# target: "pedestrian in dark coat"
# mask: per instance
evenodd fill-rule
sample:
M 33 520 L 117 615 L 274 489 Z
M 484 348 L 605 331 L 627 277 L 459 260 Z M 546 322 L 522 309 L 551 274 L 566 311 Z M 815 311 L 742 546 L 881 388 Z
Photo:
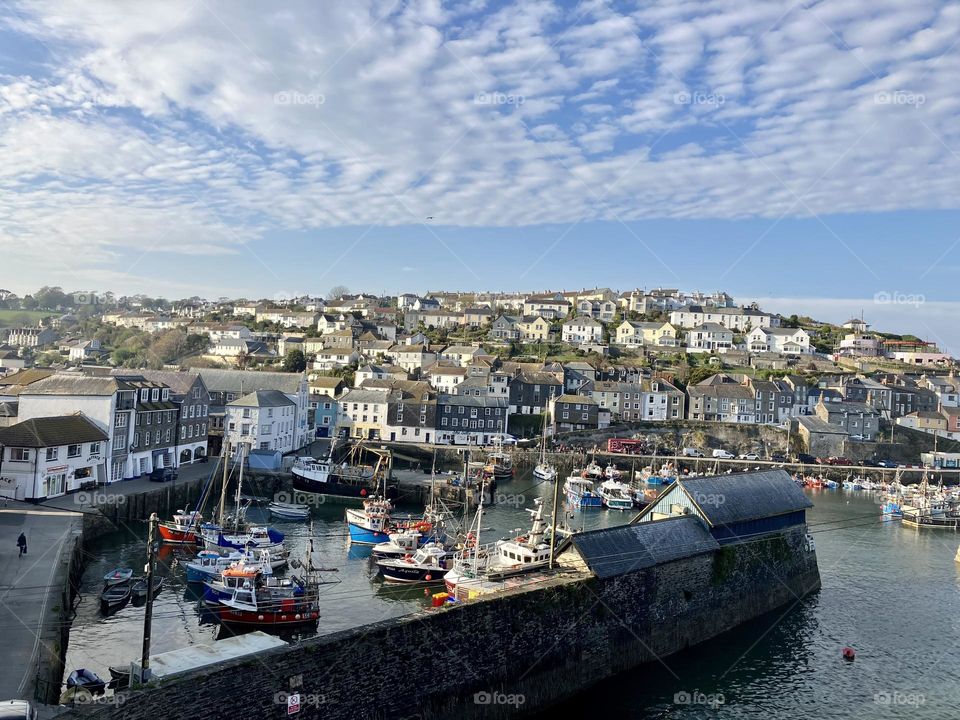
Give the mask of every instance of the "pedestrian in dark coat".
M 27 542 L 25 534 L 21 532 L 18 538 L 17 543 L 19 550 L 19 556 L 21 557 L 27 553 Z

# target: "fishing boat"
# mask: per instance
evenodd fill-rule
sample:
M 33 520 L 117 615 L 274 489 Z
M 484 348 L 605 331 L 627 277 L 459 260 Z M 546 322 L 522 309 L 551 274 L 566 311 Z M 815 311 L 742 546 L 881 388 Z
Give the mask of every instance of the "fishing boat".
M 633 505 L 633 499 L 631 489 L 629 486 L 616 480 L 608 479 L 601 483 L 597 492 L 601 499 L 603 506 L 609 509 L 622 510 L 632 509 Z
M 285 534 L 272 528 L 261 526 L 254 526 L 244 531 L 224 532 L 220 526 L 212 523 L 205 523 L 201 528 L 202 537 L 206 548 L 228 548 L 236 550 L 244 550 L 250 547 L 264 549 L 277 550 L 281 547 Z
M 806 478 L 805 483 L 806 487 L 814 489 L 823 489 L 825 486 L 825 481 L 823 478 L 810 476 Z
M 487 455 L 486 462 L 483 468 L 483 475 L 487 478 L 494 478 L 499 480 L 512 478 L 513 474 L 512 460 L 510 456 L 503 451 L 502 436 L 495 436 L 493 440 L 493 451 Z
M 593 481 L 574 475 L 570 475 L 566 480 L 563 488 L 568 502 L 576 508 L 587 508 L 602 507 L 602 498 L 595 492 Z
M 382 559 L 402 557 L 413 554 L 423 543 L 423 535 L 415 529 L 404 529 L 389 533 L 387 541 L 374 545 L 372 551 L 373 557 Z
M 297 457 L 291 469 L 294 489 L 324 496 L 361 499 L 371 496 L 375 493 L 378 484 L 375 478 L 376 470 L 369 466 L 352 466 L 345 462 L 338 464 L 333 463 L 329 457 L 325 459 L 317 459 L 310 457 Z M 395 497 L 397 493 L 397 487 L 390 487 L 387 492 L 388 496 Z
M 479 544 L 479 533 L 483 509 L 479 508 L 474 540 L 456 558 L 452 569 L 444 575 L 444 583 L 449 591 L 454 592 L 459 588 L 480 585 L 485 582 L 495 582 L 511 576 L 544 568 L 548 565 L 550 558 L 550 545 L 544 541 L 545 525 L 542 516 L 542 499 L 534 498 L 535 507 L 526 511 L 531 514 L 532 522 L 530 533 L 484 546 Z
M 612 464 L 608 464 L 604 470 L 604 477 L 611 480 L 618 480 L 622 477 L 622 472 L 618 469 L 617 469 L 616 465 L 611 463 Z
M 393 508 L 392 504 L 388 499 L 378 497 L 365 500 L 361 509 L 347 508 L 345 514 L 351 543 L 363 545 L 375 545 L 389 541 L 390 525 L 390 514 Z
M 829 479 L 824 479 L 824 489 L 837 489 L 839 486 L 839 482 Z
M 282 520 L 305 520 L 309 518 L 310 512 L 310 507 L 305 504 L 299 504 L 274 501 L 269 503 L 268 509 L 272 517 Z
M 100 599 L 100 604 L 102 612 L 106 613 L 115 611 L 123 607 L 131 599 L 131 585 L 129 580 L 123 582 L 110 585 L 101 592 Z
M 148 582 L 146 577 L 141 577 L 134 582 L 131 588 L 131 595 L 134 602 L 145 601 L 148 593 Z M 154 576 L 152 584 L 154 597 L 162 590 L 164 583 L 164 578 L 160 576 Z
M 284 587 L 274 587 L 252 584 L 241 588 L 230 597 L 221 599 L 214 607 L 214 611 L 222 624 L 237 625 L 267 628 L 271 627 L 316 626 L 319 619 L 319 606 L 317 594 L 311 591 L 303 581 L 298 578 L 291 578 Z
M 598 480 L 602 479 L 604 476 L 604 469 L 598 464 L 592 461 L 581 471 L 581 477 L 585 479 Z
M 133 570 L 130 568 L 115 568 L 104 575 L 103 579 L 106 587 L 129 582 L 133 575 Z
M 430 543 L 420 548 L 412 555 L 406 555 L 400 558 L 387 558 L 378 560 L 378 567 L 385 580 L 389 582 L 410 583 L 421 583 L 442 582 L 445 574 L 452 564 L 454 553 L 437 544 Z
M 166 543 L 172 544 L 195 545 L 199 536 L 199 528 L 203 518 L 200 513 L 195 511 L 189 512 L 182 508 L 174 513 L 171 520 L 160 522 L 158 528 L 161 539 Z
M 547 434 L 549 411 L 544 413 L 544 420 L 540 451 L 540 458 L 533 471 L 533 476 L 538 480 L 545 482 L 552 482 L 556 480 L 558 476 L 556 468 L 546 460 L 547 438 Z

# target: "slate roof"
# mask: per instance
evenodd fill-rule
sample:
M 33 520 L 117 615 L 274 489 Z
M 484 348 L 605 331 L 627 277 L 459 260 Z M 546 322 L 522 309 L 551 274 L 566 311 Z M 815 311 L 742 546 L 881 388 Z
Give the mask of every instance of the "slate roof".
M 655 565 L 717 550 L 719 546 L 706 527 L 697 517 L 691 515 L 615 527 L 575 534 L 571 540 L 590 570 L 601 578 L 608 578 L 651 567 Z
M 813 433 L 839 435 L 849 435 L 846 429 L 828 422 L 815 415 L 802 415 L 797 417 L 798 423 L 810 432 Z
M 23 385 L 28 385 L 53 375 L 55 371 L 33 368 L 21 370 L 17 372 L 0 377 L 0 386 Z
M 76 415 L 32 418 L 5 428 L 0 428 L 0 444 L 7 446 L 40 448 L 61 446 L 88 442 L 105 441 L 108 437 L 105 432 L 83 415 Z
M 122 389 L 130 389 L 127 383 L 117 378 L 111 377 L 93 377 L 82 375 L 55 374 L 31 384 L 21 391 L 20 395 L 63 395 L 86 396 L 110 396 Z
M 266 389 L 268 390 L 257 390 L 227 404 L 228 407 L 272 407 L 295 406 L 296 404 L 288 397 L 280 391 Z
M 302 376 L 298 373 L 265 372 L 224 369 L 203 368 L 198 370 L 206 385 L 209 392 L 250 392 L 262 389 L 271 389 L 289 393 L 298 393 Z
M 698 505 L 710 526 L 721 526 L 780 515 L 810 508 L 813 504 L 787 473 L 781 469 L 684 479 L 676 481 Z M 724 498 L 722 502 L 698 502 L 697 498 L 706 497 Z

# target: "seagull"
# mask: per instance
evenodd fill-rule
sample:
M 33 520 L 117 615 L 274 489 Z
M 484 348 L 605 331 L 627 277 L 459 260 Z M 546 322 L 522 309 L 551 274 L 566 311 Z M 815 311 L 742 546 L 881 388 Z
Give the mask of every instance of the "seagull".
M 429 216 L 425 219 L 428 220 L 432 220 L 434 219 L 433 216 Z

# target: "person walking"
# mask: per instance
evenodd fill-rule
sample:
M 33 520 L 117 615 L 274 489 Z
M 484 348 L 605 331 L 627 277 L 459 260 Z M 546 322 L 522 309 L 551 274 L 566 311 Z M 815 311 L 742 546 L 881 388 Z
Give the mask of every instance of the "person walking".
M 27 553 L 27 542 L 25 534 L 21 532 L 17 540 L 17 544 L 19 549 L 19 557 L 21 557 Z

